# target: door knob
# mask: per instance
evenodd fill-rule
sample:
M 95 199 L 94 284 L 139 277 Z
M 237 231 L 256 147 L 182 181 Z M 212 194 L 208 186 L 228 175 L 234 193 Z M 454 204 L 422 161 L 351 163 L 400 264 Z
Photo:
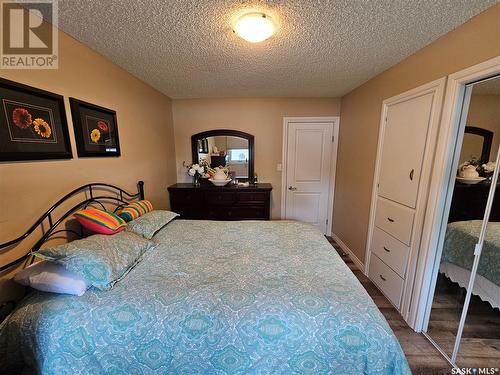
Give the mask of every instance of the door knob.
M 292 191 L 296 191 L 298 189 L 296 187 L 290 186 L 289 185 L 288 190 Z

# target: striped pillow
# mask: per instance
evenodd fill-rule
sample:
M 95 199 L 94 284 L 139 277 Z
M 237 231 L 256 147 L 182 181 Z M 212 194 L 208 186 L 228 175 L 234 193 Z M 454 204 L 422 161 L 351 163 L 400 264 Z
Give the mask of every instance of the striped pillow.
M 74 214 L 75 219 L 80 222 L 82 226 L 91 231 L 97 233 L 108 235 L 114 234 L 124 230 L 127 225 L 125 221 L 119 216 L 115 214 L 91 207 L 88 207 L 79 211 Z
M 127 222 L 134 220 L 143 215 L 153 210 L 153 207 L 150 201 L 146 200 L 142 200 L 133 202 L 124 207 L 120 212 L 119 216 Z

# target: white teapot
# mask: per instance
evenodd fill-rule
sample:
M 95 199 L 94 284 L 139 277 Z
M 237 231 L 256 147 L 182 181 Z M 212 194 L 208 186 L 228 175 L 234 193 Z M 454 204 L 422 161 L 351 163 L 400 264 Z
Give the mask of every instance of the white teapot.
M 228 169 L 226 168 L 216 167 L 215 169 L 215 173 L 213 174 L 212 179 L 217 180 L 222 180 L 224 181 L 228 179 Z
M 475 178 L 479 177 L 479 173 L 477 171 L 475 166 L 470 164 L 468 165 L 464 165 L 459 168 L 459 177 L 466 178 Z

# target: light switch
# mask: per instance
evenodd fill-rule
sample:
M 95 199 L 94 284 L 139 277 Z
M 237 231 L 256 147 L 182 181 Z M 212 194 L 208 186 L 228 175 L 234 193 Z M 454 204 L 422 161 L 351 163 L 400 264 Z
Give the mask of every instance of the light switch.
M 282 171 L 282 165 L 283 164 L 279 163 L 277 165 L 277 171 Z

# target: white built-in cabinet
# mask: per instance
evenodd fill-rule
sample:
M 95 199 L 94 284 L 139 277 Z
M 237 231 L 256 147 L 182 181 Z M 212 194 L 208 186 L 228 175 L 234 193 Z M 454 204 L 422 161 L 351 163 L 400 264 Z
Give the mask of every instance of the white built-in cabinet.
M 387 106 L 383 143 L 381 150 L 381 157 L 378 195 L 415 209 L 422 167 L 433 100 L 433 93 L 426 94 Z
M 444 78 L 388 99 L 383 102 L 372 200 L 366 261 L 368 276 L 406 319 L 408 312 L 421 233 L 433 157 L 436 141 L 445 80 Z

